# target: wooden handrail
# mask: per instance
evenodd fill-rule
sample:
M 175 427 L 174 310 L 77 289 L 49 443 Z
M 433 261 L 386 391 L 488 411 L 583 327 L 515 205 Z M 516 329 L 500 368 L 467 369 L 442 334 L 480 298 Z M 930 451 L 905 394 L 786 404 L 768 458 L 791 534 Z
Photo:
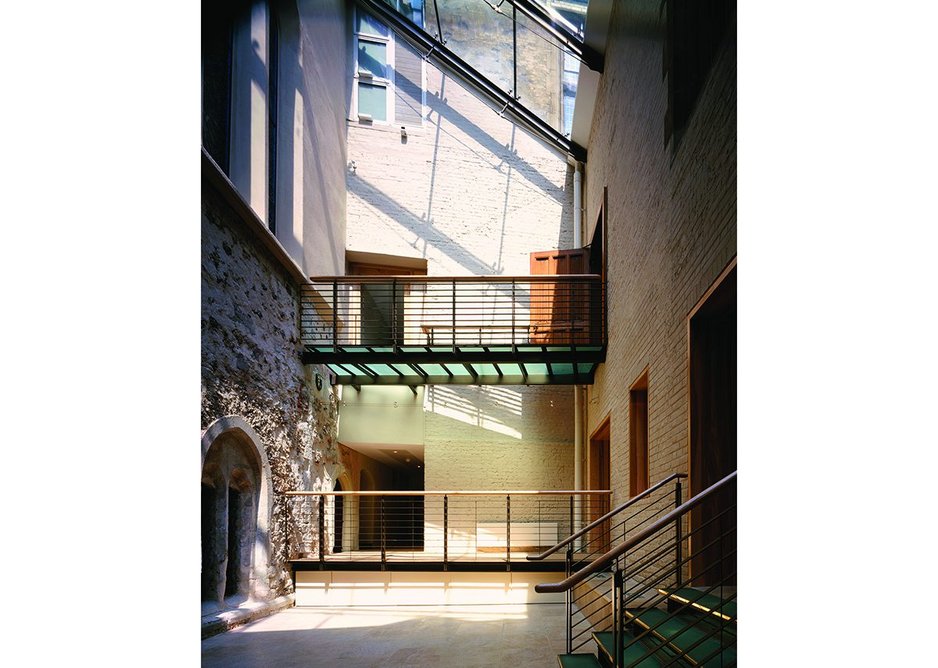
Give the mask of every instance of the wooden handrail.
M 487 495 L 503 497 L 508 495 L 512 496 L 559 495 L 567 496 L 572 495 L 582 496 L 591 495 L 610 495 L 612 490 L 489 490 L 479 491 L 469 490 L 427 491 L 420 490 L 408 491 L 375 491 L 286 491 L 285 496 L 471 496 Z
M 596 572 L 604 569 L 613 561 L 629 550 L 675 521 L 694 508 L 709 496 L 736 478 L 738 472 L 734 471 L 665 515 L 653 524 L 604 554 L 588 566 L 576 572 L 559 582 L 539 584 L 535 586 L 535 591 L 539 593 L 554 593 L 566 591 Z
M 584 535 L 591 530 L 599 526 L 603 522 L 659 489 L 669 482 L 679 478 L 686 478 L 688 475 L 681 473 L 673 473 L 653 486 L 645 490 L 639 494 L 629 499 L 621 505 L 605 514 L 558 543 L 541 554 L 526 556 L 529 561 L 538 561 L 544 559 L 570 543 L 574 540 Z

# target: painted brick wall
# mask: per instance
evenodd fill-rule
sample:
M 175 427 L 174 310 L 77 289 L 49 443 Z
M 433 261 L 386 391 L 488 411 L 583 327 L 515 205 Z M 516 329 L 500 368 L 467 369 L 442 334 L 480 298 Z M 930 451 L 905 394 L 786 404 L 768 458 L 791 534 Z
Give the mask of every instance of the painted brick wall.
M 569 248 L 572 243 L 572 172 L 561 155 L 499 115 L 451 78 L 427 63 L 427 111 L 423 128 L 407 128 L 407 137 L 402 139 L 399 127 L 369 126 L 350 119 L 348 133 L 347 249 L 428 259 L 428 275 L 528 275 L 530 252 L 558 248 Z M 438 386 L 426 393 L 425 489 L 536 489 L 569 488 L 573 486 L 573 397 L 571 387 L 517 387 L 487 388 Z
M 662 25 L 633 31 L 621 6 L 613 12 L 613 24 L 592 127 L 586 185 L 587 219 L 592 230 L 599 212 L 605 186 L 609 189 L 607 211 L 609 342 L 607 362 L 601 366 L 588 395 L 588 432 L 597 428 L 607 416 L 611 416 L 611 479 L 617 504 L 628 496 L 628 388 L 648 366 L 649 478 L 652 484 L 674 471 L 688 472 L 688 412 L 689 408 L 687 315 L 736 253 L 736 63 L 735 39 L 728 40 L 719 53 L 681 144 L 674 154 L 664 143 L 664 120 L 667 107 L 667 80 L 662 78 Z

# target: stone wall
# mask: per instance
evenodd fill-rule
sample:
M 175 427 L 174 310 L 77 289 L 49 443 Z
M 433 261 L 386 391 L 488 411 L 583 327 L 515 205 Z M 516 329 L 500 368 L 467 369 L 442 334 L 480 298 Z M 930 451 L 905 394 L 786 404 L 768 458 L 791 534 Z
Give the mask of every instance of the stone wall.
M 721 48 L 678 149 L 664 143 L 665 116 L 668 105 L 668 81 L 662 78 L 663 22 L 654 3 L 644 3 L 646 18 L 633 6 L 630 14 L 616 4 L 592 128 L 586 184 L 587 222 L 593 232 L 606 188 L 608 192 L 607 235 L 609 345 L 606 364 L 600 366 L 588 396 L 588 432 L 595 430 L 607 417 L 611 417 L 611 478 L 615 504 L 628 497 L 629 445 L 629 388 L 648 367 L 648 406 L 649 480 L 652 484 L 673 472 L 688 472 L 688 314 L 736 254 L 736 63 L 735 34 Z
M 202 195 L 201 350 L 201 422 L 203 431 L 221 416 L 240 415 L 261 438 L 271 468 L 273 505 L 269 528 L 270 554 L 269 585 L 272 597 L 291 591 L 288 552 L 301 544 L 314 551 L 317 534 L 309 528 L 309 518 L 316 518 L 311 509 L 287 501 L 282 494 L 289 490 L 330 489 L 338 471 L 336 437 L 337 403 L 324 368 L 301 365 L 298 314 L 298 291 L 295 279 L 279 260 L 258 241 L 260 235 L 269 233 L 260 221 L 246 214 L 247 207 L 234 207 L 215 184 L 203 179 Z M 316 388 L 315 373 L 323 376 L 322 390 Z

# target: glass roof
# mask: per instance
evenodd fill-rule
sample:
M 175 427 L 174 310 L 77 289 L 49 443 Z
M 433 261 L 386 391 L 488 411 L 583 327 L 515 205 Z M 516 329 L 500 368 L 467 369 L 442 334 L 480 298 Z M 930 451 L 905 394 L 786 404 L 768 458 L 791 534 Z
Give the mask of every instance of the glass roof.
M 528 0 L 528 4 L 537 6 L 554 27 L 547 27 L 508 0 L 382 0 L 388 5 L 416 24 L 431 36 L 442 40 L 447 48 L 562 135 L 569 137 L 579 74 L 580 59 L 552 29 L 570 35 L 577 47 L 581 43 L 588 0 Z M 428 105 L 433 106 L 432 91 L 428 91 Z

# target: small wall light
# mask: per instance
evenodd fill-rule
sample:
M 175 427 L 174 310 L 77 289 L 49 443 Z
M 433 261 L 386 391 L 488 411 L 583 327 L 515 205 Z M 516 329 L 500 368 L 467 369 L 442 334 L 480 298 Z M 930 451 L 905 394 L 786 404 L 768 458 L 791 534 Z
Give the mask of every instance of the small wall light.
M 405 126 L 401 126 L 401 138 L 404 140 L 408 139 L 407 138 L 407 134 Z

